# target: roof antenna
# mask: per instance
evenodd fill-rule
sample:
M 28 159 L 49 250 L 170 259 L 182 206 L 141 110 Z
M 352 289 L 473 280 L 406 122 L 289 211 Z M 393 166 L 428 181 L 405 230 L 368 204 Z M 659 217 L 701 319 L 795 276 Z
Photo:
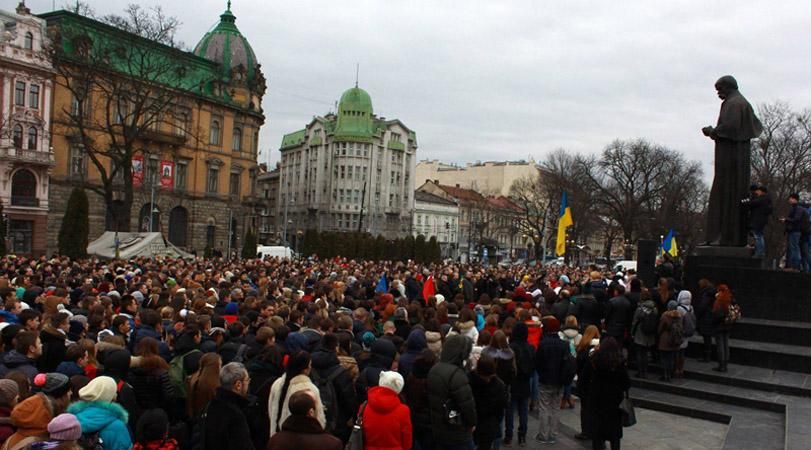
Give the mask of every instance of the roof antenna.
M 356 77 L 355 88 L 358 88 L 358 84 L 359 70 L 359 63 L 356 63 Z

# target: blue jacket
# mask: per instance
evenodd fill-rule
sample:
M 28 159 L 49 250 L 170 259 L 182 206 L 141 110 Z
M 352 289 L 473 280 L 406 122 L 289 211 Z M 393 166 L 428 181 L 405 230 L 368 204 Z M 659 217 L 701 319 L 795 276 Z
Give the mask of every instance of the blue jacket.
M 75 361 L 63 361 L 56 367 L 56 372 L 63 374 L 69 378 L 76 375 L 85 375 L 84 369 L 78 365 Z
M 80 423 L 83 433 L 98 433 L 103 443 L 104 450 L 130 450 L 133 444 L 126 424 L 128 420 L 128 414 L 122 406 L 116 403 L 79 401 L 69 406 L 67 412 L 75 415 Z
M 0 318 L 2 318 L 2 322 L 4 322 L 12 324 L 18 324 L 19 322 L 18 316 L 10 312 L 4 310 L 0 310 Z

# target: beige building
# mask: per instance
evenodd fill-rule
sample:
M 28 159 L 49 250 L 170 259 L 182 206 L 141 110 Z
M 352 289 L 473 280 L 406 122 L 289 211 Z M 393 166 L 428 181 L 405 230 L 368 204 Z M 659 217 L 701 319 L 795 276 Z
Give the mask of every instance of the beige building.
M 526 161 L 507 161 L 497 162 L 493 161 L 469 163 L 464 166 L 451 165 L 435 160 L 430 161 L 425 160 L 416 163 L 416 179 L 420 183 L 430 179 L 443 185 L 458 186 L 468 189 L 472 189 L 484 195 L 495 195 L 508 196 L 514 180 L 531 176 L 538 176 L 538 167 L 534 160 Z

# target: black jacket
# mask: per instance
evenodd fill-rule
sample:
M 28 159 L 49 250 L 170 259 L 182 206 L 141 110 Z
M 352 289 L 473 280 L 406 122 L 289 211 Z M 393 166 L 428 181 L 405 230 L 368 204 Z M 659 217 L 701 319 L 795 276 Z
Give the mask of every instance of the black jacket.
M 539 346 L 536 358 L 536 367 L 539 374 L 539 381 L 541 385 L 563 386 L 562 375 L 562 368 L 565 354 L 570 353 L 569 344 L 561 340 L 557 332 L 545 333 Z
M 630 328 L 631 316 L 631 305 L 629 300 L 625 295 L 620 295 L 609 300 L 605 308 L 605 334 L 619 339 L 623 339 L 625 335 L 625 331 Z
M 800 206 L 797 203 L 796 205 L 792 205 L 785 219 L 785 229 L 786 233 L 797 232 L 803 232 L 804 224 L 807 224 L 809 214 L 807 209 Z
M 772 199 L 767 193 L 766 195 L 752 197 L 746 205 L 749 210 L 749 226 L 753 231 L 762 232 L 767 224 L 769 216 L 772 214 L 773 210 Z
M 570 308 L 572 308 L 572 302 L 567 298 L 562 298 L 552 305 L 551 310 L 551 315 L 555 316 L 561 323 L 565 323 L 566 316 L 570 314 Z
M 337 436 L 345 437 L 349 436 L 350 428 L 348 424 L 349 420 L 353 418 L 358 406 L 351 376 L 347 370 L 341 366 L 337 354 L 333 351 L 320 349 L 312 354 L 312 370 L 318 373 L 318 376 L 325 379 L 337 372 L 333 382 L 333 387 L 339 408 L 337 412 L 335 423 L 336 425 L 334 432 Z M 329 411 L 325 411 L 326 414 L 331 414 Z
M 446 340 L 440 356 L 440 361 L 429 371 L 427 383 L 433 436 L 436 443 L 446 445 L 463 444 L 469 442 L 472 437 L 471 429 L 477 424 L 477 417 L 476 408 L 468 378 L 463 367 L 463 361 L 467 360 L 472 349 L 472 342 L 466 337 L 459 335 L 453 335 Z M 447 423 L 445 416 L 445 406 L 446 402 L 461 415 L 461 425 Z
M 395 346 L 390 340 L 382 339 L 378 339 L 371 345 L 371 355 L 365 367 L 361 370 L 355 384 L 356 398 L 358 403 L 366 402 L 368 389 L 378 386 L 380 373 L 383 371 L 390 371 L 397 353 Z M 358 361 L 360 366 L 360 359 Z
M 66 349 L 66 335 L 60 331 L 50 326 L 46 326 L 40 333 L 40 337 L 42 345 L 42 355 L 38 358 L 37 363 L 38 370 L 43 373 L 55 372 L 57 366 L 65 359 Z
M 616 370 L 591 366 L 590 362 L 585 374 L 586 382 L 590 384 L 588 404 L 594 416 L 599 419 L 594 421 L 594 435 L 600 440 L 609 440 L 622 437 L 622 423 L 619 405 L 623 398 L 625 393 L 630 387 L 630 378 L 624 366 L 620 365 Z
M 218 387 L 214 399 L 208 404 L 205 422 L 202 426 L 205 449 L 240 450 L 250 450 L 255 449 L 252 439 L 247 417 L 245 412 L 248 408 L 250 403 L 247 399 L 231 391 Z
M 697 322 L 696 326 L 698 334 L 705 336 L 713 335 L 713 324 L 712 309 L 715 299 L 715 288 L 709 288 L 700 292 L 696 302 L 694 304 L 695 313 Z
M 510 346 L 515 355 L 515 360 L 516 370 L 515 375 L 509 387 L 512 396 L 525 397 L 530 395 L 530 379 L 533 373 L 535 366 L 535 352 L 532 346 L 528 342 L 528 328 L 526 324 L 522 322 L 517 322 L 511 335 Z
M 577 318 L 582 331 L 583 330 L 590 325 L 594 325 L 600 327 L 600 323 L 602 318 L 602 305 L 599 304 L 593 295 L 585 294 L 577 297 L 575 302 L 574 314 Z
M 144 410 L 157 408 L 167 410 L 171 410 L 171 402 L 175 395 L 174 388 L 172 384 L 167 370 L 160 368 L 151 368 L 135 367 L 130 370 L 127 380 L 134 390 L 137 404 L 140 410 Z
M 500 423 L 504 415 L 505 409 L 507 402 L 507 390 L 505 384 L 497 377 L 493 377 L 488 382 L 475 373 L 471 373 L 469 377 L 469 381 L 475 402 L 478 421 L 474 434 L 474 438 L 476 442 L 489 442 L 500 436 Z

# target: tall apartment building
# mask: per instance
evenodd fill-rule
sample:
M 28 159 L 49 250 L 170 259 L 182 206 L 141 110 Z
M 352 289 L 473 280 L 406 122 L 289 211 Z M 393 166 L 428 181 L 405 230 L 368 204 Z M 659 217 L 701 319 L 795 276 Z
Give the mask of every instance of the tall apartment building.
M 534 161 L 492 161 L 471 163 L 461 166 L 443 163 L 436 160 L 418 162 L 416 166 L 417 179 L 419 183 L 429 180 L 436 181 L 440 184 L 452 186 L 458 185 L 463 188 L 475 190 L 487 196 L 498 195 L 509 196 L 512 184 L 515 180 L 528 177 L 537 177 L 539 173 L 537 165 Z

